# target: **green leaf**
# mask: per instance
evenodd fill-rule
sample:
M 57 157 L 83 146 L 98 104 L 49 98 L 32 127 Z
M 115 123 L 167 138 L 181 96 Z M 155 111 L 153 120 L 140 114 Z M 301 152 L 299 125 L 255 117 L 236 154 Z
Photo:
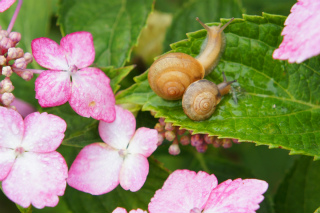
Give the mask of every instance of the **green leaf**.
M 111 212 L 117 207 L 123 207 L 129 210 L 139 208 L 146 210 L 148 205 L 156 190 L 160 189 L 165 181 L 169 174 L 168 170 L 163 167 L 163 166 L 153 159 L 149 157 L 149 161 L 150 167 L 149 172 L 147 180 L 142 188 L 137 192 L 132 192 L 123 190 L 120 186 L 108 193 L 100 196 L 95 196 L 75 190 L 75 189 L 68 187 L 65 194 L 66 199 L 68 204 L 70 208 L 73 212 L 92 213 L 102 213 Z
M 28 208 L 24 208 L 16 204 L 17 207 L 21 213 L 32 213 L 32 207 L 31 204 Z
M 93 2 L 85 0 L 66 0 L 61 2 L 59 10 L 59 17 L 58 22 L 61 27 L 61 31 L 65 34 L 77 31 L 88 31 L 92 33 L 96 52 L 96 57 L 95 62 L 100 66 L 111 66 L 119 67 L 124 65 L 126 61 L 130 58 L 130 54 L 133 46 L 136 45 L 141 29 L 145 25 L 148 15 L 152 10 L 153 4 L 153 0 L 139 0 L 131 1 L 123 0 L 119 1 L 109 0 L 97 0 Z
M 156 117 L 165 117 L 167 121 L 186 129 L 192 130 L 196 133 L 204 133 L 229 138 L 237 138 L 241 141 L 253 141 L 258 144 L 268 145 L 272 147 L 280 147 L 290 150 L 292 154 L 302 154 L 320 157 L 320 121 L 320 95 L 320 89 L 318 85 L 320 81 L 320 57 L 313 58 L 300 64 L 290 64 L 285 61 L 273 60 L 272 53 L 282 40 L 281 33 L 285 17 L 276 15 L 265 14 L 261 16 L 252 16 L 244 15 L 242 19 L 236 19 L 224 30 L 227 40 L 226 49 L 217 68 L 206 78 L 217 83 L 222 82 L 222 72 L 226 73 L 228 80 L 237 79 L 242 92 L 237 94 L 238 104 L 234 102 L 231 94 L 223 97 L 212 117 L 206 121 L 196 122 L 189 119 L 182 110 L 181 101 L 166 101 L 157 96 L 149 87 L 146 73 L 135 79 L 137 83 L 126 90 L 119 93 L 117 97 L 117 103 L 128 103 L 143 104 L 143 110 L 152 110 L 157 112 Z M 195 56 L 199 54 L 202 43 L 206 35 L 206 31 L 203 30 L 188 34 L 189 40 L 181 41 L 171 45 L 174 52 L 183 52 Z M 229 20 L 222 20 L 223 24 Z
M 229 18 L 235 17 L 236 18 L 240 18 L 244 10 L 243 10 L 241 6 L 240 1 L 236 0 L 190 0 L 184 4 L 175 14 L 171 25 L 167 32 L 164 47 L 168 52 L 169 48 L 169 45 L 174 42 L 184 39 L 186 32 L 191 32 L 199 29 L 200 25 L 195 19 L 195 17 L 199 17 L 199 19 L 205 23 L 208 22 L 219 21 L 220 17 Z
M 105 72 L 105 73 L 111 80 L 110 85 L 114 93 L 115 93 L 120 89 L 120 85 L 119 85 L 122 80 L 127 76 L 134 67 L 134 65 L 129 66 L 120 68 L 115 68 L 111 67 L 105 68 L 100 68 L 101 70 Z
M 306 213 L 313 212 L 319 207 L 320 203 L 320 187 L 319 183 L 320 175 L 320 161 L 312 161 L 312 158 L 304 156 L 297 160 L 294 166 L 283 181 L 279 188 L 276 196 L 275 197 L 275 208 L 276 212 L 283 213 Z

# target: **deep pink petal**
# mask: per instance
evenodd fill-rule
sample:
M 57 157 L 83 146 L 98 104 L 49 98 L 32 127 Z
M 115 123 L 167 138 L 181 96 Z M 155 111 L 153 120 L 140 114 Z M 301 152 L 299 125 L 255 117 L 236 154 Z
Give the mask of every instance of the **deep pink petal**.
M 34 39 L 31 44 L 32 52 L 33 56 L 37 63 L 41 65 L 43 67 L 53 70 L 68 70 L 69 67 L 66 58 L 64 51 L 56 42 L 48 38 L 41 37 L 41 38 Z
M 36 80 L 35 82 L 36 100 L 37 98 L 39 100 L 39 104 L 43 107 L 50 107 L 57 106 L 61 105 L 65 103 L 70 99 L 71 95 L 71 85 L 70 76 L 67 72 L 61 71 L 44 71 L 46 72 L 42 72 Z
M 115 121 L 111 123 L 107 123 L 102 121 L 100 121 L 99 126 L 99 134 L 103 141 L 114 148 L 119 149 L 126 149 L 128 145 L 128 144 L 135 132 L 136 125 L 136 121 L 135 118 L 131 112 L 122 108 L 119 106 L 115 106 L 116 113 L 116 117 Z
M 0 181 L 1 181 L 6 178 L 11 169 L 12 166 L 15 160 L 16 155 L 14 150 L 9 148 L 4 148 L 0 147 Z
M 149 172 L 149 164 L 147 158 L 142 155 L 138 154 L 128 154 L 125 158 L 121 168 L 119 177 L 120 179 L 120 185 L 121 185 L 123 189 L 132 191 L 133 192 L 138 191 L 144 184 L 146 180 L 147 176 Z
M 65 121 L 59 117 L 55 115 L 49 114 L 45 112 L 40 114 L 38 111 L 34 113 L 30 114 L 24 119 L 25 125 L 25 129 L 24 138 L 22 144 L 23 148 L 27 151 L 40 152 L 50 152 L 56 150 L 60 145 L 64 137 L 64 133 L 67 126 Z
M 143 127 L 140 127 L 135 133 L 129 144 L 128 151 L 130 153 L 137 153 L 141 154 L 146 157 L 148 157 L 156 150 L 158 141 L 158 134 L 157 130 Z
M 82 149 L 71 166 L 69 172 L 69 176 L 67 181 L 70 186 L 82 191 L 95 195 L 100 195 L 112 191 L 119 183 L 119 173 L 123 159 L 119 156 L 118 152 L 111 147 L 104 143 L 95 143 L 87 146 Z
M 84 117 L 91 117 L 98 120 L 102 120 L 106 122 L 113 122 L 115 118 L 115 98 L 111 88 L 109 84 L 110 80 L 100 69 L 96 68 L 84 68 L 72 75 L 72 92 L 71 97 L 69 101 L 71 107 L 80 115 Z
M 126 209 L 121 207 L 117 207 L 112 213 L 127 213 Z
M 83 32 L 76 32 L 69 34 L 62 38 L 60 44 L 61 46 L 64 50 L 66 54 L 67 60 L 69 65 L 74 65 L 79 69 L 90 66 L 93 62 L 95 58 L 95 51 L 93 43 L 93 38 L 91 34 L 92 33 L 81 31 Z
M 0 3 L 0 12 L 4 12 L 6 10 L 11 7 L 11 5 L 16 1 L 14 0 L 1 0 Z
M 22 118 L 20 114 L 14 110 L 5 108 L 0 106 L 0 147 L 9 148 L 10 148 L 14 149 L 21 144 L 24 130 L 24 123 Z
M 283 40 L 278 49 L 275 50 L 273 54 L 273 58 L 277 59 L 286 60 L 288 59 L 290 63 L 297 62 L 295 63 L 300 63 L 307 59 L 320 54 L 320 36 L 319 38 L 320 30 L 319 26 L 320 18 L 320 1 L 308 0 L 300 0 L 291 8 L 291 13 L 288 17 L 285 23 L 285 27 L 282 33 L 284 36 Z
M 28 103 L 20 99 L 16 98 L 15 98 L 11 105 L 15 106 L 16 107 L 18 112 L 20 113 L 22 117 L 26 117 L 29 114 L 36 111 L 35 107 Z
M 259 204 L 264 198 L 263 193 L 267 191 L 268 185 L 265 181 L 253 179 L 244 179 L 246 180 L 239 179 L 233 180 L 228 180 L 218 185 L 212 192 L 208 200 L 204 213 L 255 213 L 255 210 L 259 209 Z
M 217 180 L 214 175 L 210 175 L 206 173 L 201 171 L 197 173 L 187 170 L 176 170 L 170 175 L 163 185 L 162 189 L 156 191 L 154 196 L 149 204 L 149 209 L 148 207 L 150 213 L 156 213 L 160 212 L 165 213 L 189 213 L 191 209 L 197 208 L 203 210 L 206 203 L 212 190 L 217 186 Z
M 52 207 L 57 205 L 59 201 L 58 196 L 63 196 L 66 186 L 66 181 L 68 168 L 64 158 L 56 151 L 49 153 L 42 153 L 24 152 L 23 155 L 17 158 L 8 176 L 2 183 L 2 187 L 4 192 L 9 199 L 25 208 L 26 208 L 31 204 L 37 208 L 42 208 L 46 206 Z

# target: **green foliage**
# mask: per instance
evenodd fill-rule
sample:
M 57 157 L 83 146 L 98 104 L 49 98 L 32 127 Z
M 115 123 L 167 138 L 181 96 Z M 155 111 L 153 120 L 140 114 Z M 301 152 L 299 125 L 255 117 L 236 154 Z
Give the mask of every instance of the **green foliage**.
M 319 207 L 320 203 L 320 187 L 319 183 L 320 175 L 320 161 L 312 161 L 312 158 L 304 156 L 298 159 L 294 166 L 283 181 L 282 185 L 279 188 L 277 194 L 275 198 L 275 206 L 276 212 L 287 213 L 306 213 L 313 212 Z
M 275 15 L 263 14 L 263 16 L 252 16 L 244 15 L 242 19 L 235 19 L 225 30 L 227 42 L 226 49 L 218 66 L 206 79 L 218 83 L 222 82 L 221 72 L 225 72 L 229 80 L 237 79 L 240 90 L 237 94 L 238 104 L 233 100 L 232 95 L 225 96 L 210 119 L 200 122 L 195 122 L 189 119 L 182 110 L 181 101 L 166 101 L 156 95 L 149 86 L 146 73 L 135 79 L 137 83 L 130 88 L 118 94 L 117 103 L 133 103 L 143 105 L 143 110 L 152 110 L 157 112 L 156 117 L 165 117 L 167 122 L 172 122 L 176 125 L 186 129 L 192 130 L 196 133 L 205 133 L 230 138 L 237 138 L 241 141 L 253 141 L 258 144 L 268 145 L 272 148 L 279 147 L 291 150 L 291 154 L 303 154 L 317 157 L 320 156 L 319 142 L 320 116 L 319 97 L 320 89 L 318 85 L 320 78 L 319 73 L 320 65 L 319 58 L 313 58 L 301 64 L 290 64 L 285 61 L 273 60 L 272 53 L 281 41 L 281 33 L 285 17 Z M 171 45 L 173 52 L 183 52 L 195 56 L 199 54 L 201 46 L 206 36 L 205 29 L 196 32 L 187 34 L 189 39 L 178 42 Z M 227 19 L 221 22 L 226 23 Z
M 60 24 L 62 33 L 67 34 L 77 31 L 87 31 L 91 32 L 93 36 L 96 53 L 95 63 L 99 66 L 109 66 L 111 65 L 117 67 L 123 66 L 129 59 L 132 48 L 137 42 L 138 37 L 142 28 L 145 24 L 147 18 L 152 9 L 153 4 L 153 0 L 141 0 L 129 1 L 125 0 L 121 1 L 112 1 L 98 0 L 94 1 L 94 5 L 91 1 L 83 0 L 66 0 L 61 2 L 59 9 L 59 16 L 58 23 Z
M 27 207 L 29 208 L 24 208 L 18 205 L 17 206 L 18 210 L 22 213 L 32 213 L 32 206 Z

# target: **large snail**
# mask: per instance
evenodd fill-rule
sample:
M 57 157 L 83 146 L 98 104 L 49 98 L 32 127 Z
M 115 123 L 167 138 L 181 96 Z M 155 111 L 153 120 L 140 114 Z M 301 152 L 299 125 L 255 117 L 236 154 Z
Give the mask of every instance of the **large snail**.
M 227 82 L 224 72 L 223 74 L 224 82 L 217 85 L 210 81 L 205 79 L 194 82 L 188 87 L 183 96 L 182 102 L 182 106 L 185 113 L 191 120 L 199 121 L 207 119 L 212 115 L 215 110 L 216 106 L 220 101 L 222 96 L 229 93 L 231 88 L 230 84 L 231 84 L 237 80 Z
M 169 100 L 176 100 L 181 99 L 185 91 L 190 84 L 198 80 L 202 79 L 212 71 L 217 64 L 222 53 L 225 47 L 225 37 L 222 31 L 232 22 L 233 17 L 228 23 L 221 27 L 221 23 L 219 26 L 207 26 L 197 18 L 197 20 L 207 31 L 207 39 L 203 46 L 201 53 L 195 58 L 184 53 L 169 53 L 162 56 L 155 61 L 151 66 L 149 70 L 148 79 L 150 86 L 155 93 L 164 99 Z

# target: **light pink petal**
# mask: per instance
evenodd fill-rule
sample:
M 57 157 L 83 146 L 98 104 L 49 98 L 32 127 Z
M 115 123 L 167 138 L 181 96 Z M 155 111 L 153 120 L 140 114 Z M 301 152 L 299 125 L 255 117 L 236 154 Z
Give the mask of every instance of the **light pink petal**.
M 20 99 L 16 98 L 15 98 L 11 105 L 15 106 L 16 107 L 18 112 L 20 113 L 22 117 L 26 117 L 29 114 L 36 111 L 35 107 L 34 107 L 30 104 Z
M 100 195 L 112 191 L 119 183 L 119 173 L 123 159 L 119 156 L 118 152 L 111 147 L 104 143 L 95 143 L 87 146 L 82 149 L 71 166 L 69 172 L 69 176 L 67 181 L 70 186 L 82 191 L 95 195 Z
M 163 185 L 162 189 L 156 191 L 154 196 L 149 204 L 149 209 L 148 207 L 150 213 L 156 213 L 160 212 L 167 213 L 189 213 L 191 209 L 197 208 L 202 211 L 206 203 L 212 190 L 217 186 L 217 180 L 214 175 L 210 175 L 205 172 L 201 171 L 197 173 L 187 170 L 176 170 L 170 175 Z
M 76 32 L 69 34 L 62 38 L 60 44 L 61 46 L 64 50 L 66 54 L 67 60 L 69 65 L 74 65 L 79 69 L 90 66 L 93 62 L 95 58 L 95 51 L 93 43 L 93 38 L 90 32 L 81 31 L 83 32 Z
M 265 181 L 253 179 L 244 179 L 246 180 L 239 179 L 233 180 L 228 180 L 218 185 L 212 192 L 206 205 L 204 213 L 255 213 L 255 210 L 259 209 L 259 204 L 264 198 L 263 193 L 267 191 L 268 185 Z
M 2 183 L 2 187 L 4 192 L 9 199 L 25 208 L 26 208 L 31 204 L 37 208 L 43 208 L 46 206 L 52 207 L 57 205 L 59 201 L 58 196 L 63 196 L 66 186 L 66 181 L 68 168 L 64 158 L 56 151 L 49 153 L 41 153 L 25 152 L 17 158 L 8 176 Z
M 0 181 L 1 181 L 6 178 L 11 169 L 12 166 L 14 162 L 16 157 L 15 152 L 13 149 L 5 148 L 0 147 Z
M 127 213 L 126 209 L 121 207 L 117 207 L 112 213 Z
M 22 144 L 23 148 L 27 151 L 40 152 L 50 152 L 56 150 L 60 145 L 64 137 L 64 133 L 67 126 L 65 121 L 59 117 L 55 115 L 49 114 L 45 112 L 40 114 L 38 111 L 34 113 L 30 114 L 24 119 L 25 125 L 25 129 L 24 138 Z
M 135 132 L 136 125 L 136 121 L 134 115 L 129 111 L 120 107 L 121 106 L 115 106 L 116 114 L 116 118 L 113 123 L 108 123 L 101 121 L 100 120 L 99 127 L 99 134 L 103 141 L 114 148 L 119 149 L 126 149 L 128 145 L 128 144 Z
M 113 122 L 115 118 L 115 98 L 111 88 L 109 84 L 110 80 L 100 69 L 96 68 L 84 68 L 72 75 L 72 92 L 71 97 L 69 101 L 71 107 L 80 115 L 84 117 L 91 117 L 98 120 L 102 120 L 106 122 Z
M 275 50 L 273 54 L 273 58 L 277 59 L 286 60 L 288 59 L 290 63 L 297 62 L 295 63 L 300 63 L 307 59 L 320 54 L 320 27 L 319 29 L 320 15 L 319 11 L 320 9 L 320 1 L 310 0 L 300 0 L 291 8 L 291 13 L 288 17 L 285 23 L 285 27 L 282 33 L 284 36 L 283 40 L 278 49 Z
M 128 213 L 146 213 L 148 212 L 141 209 L 136 209 L 138 210 L 132 210 Z
M 128 154 L 125 158 L 125 159 L 121 168 L 119 177 L 120 179 L 120 185 L 121 185 L 123 189 L 132 191 L 133 192 L 138 191 L 144 184 L 146 180 L 149 170 L 149 164 L 147 158 L 139 154 Z
M 70 76 L 67 72 L 61 71 L 45 71 L 40 74 L 36 80 L 35 82 L 36 100 L 37 98 L 39 100 L 39 104 L 43 107 L 49 107 L 58 106 L 63 104 L 67 102 L 71 96 L 71 85 Z
M 22 118 L 20 114 L 14 110 L 5 108 L 0 106 L 0 147 L 9 148 L 10 148 L 14 149 L 21 144 L 24 130 L 24 123 Z
M 134 153 L 141 154 L 146 157 L 148 157 L 156 150 L 158 141 L 158 134 L 157 130 L 143 127 L 140 127 L 135 133 L 129 144 L 128 151 L 130 153 Z
M 41 37 L 41 38 L 34 39 L 31 44 L 32 52 L 33 56 L 37 63 L 41 65 L 43 67 L 53 70 L 68 70 L 69 67 L 66 58 L 63 48 L 62 48 L 54 41 L 48 38 Z
M 11 5 L 16 1 L 14 0 L 1 0 L 0 3 L 0 12 L 4 12 L 6 10 L 11 7 Z

